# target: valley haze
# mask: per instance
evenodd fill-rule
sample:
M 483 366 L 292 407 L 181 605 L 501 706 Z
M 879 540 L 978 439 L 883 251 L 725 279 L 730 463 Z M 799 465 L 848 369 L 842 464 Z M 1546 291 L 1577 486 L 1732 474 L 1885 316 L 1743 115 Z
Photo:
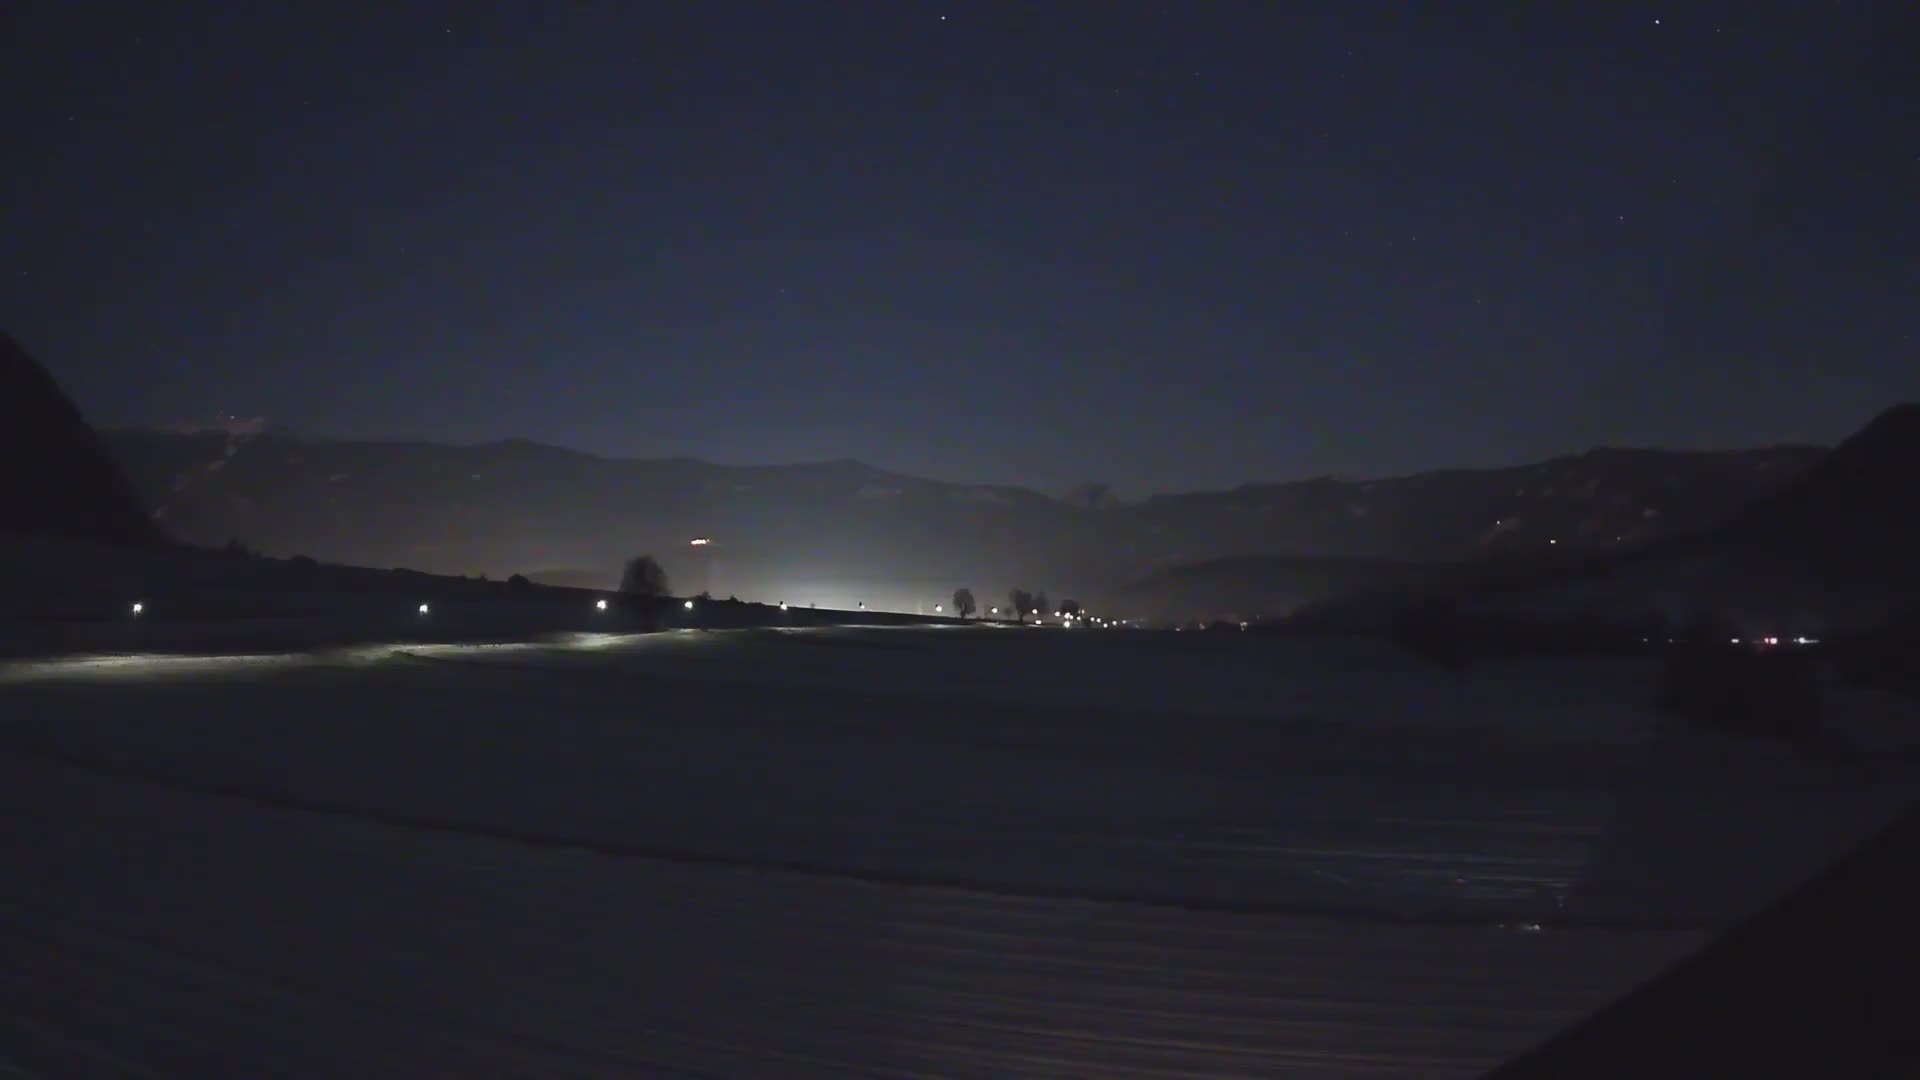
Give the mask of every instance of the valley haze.
M 1275 595 L 1238 598 L 1156 594 L 1153 577 L 1210 560 L 1251 556 L 1420 563 L 1611 552 L 1703 528 L 1745 501 L 1786 485 L 1822 455 L 1819 448 L 1794 446 L 1715 452 L 1602 449 L 1514 468 L 1446 471 L 1367 481 L 1321 479 L 1150 497 L 1136 502 L 1055 498 L 1024 488 L 932 481 L 849 461 L 777 466 L 719 466 L 689 459 L 618 460 L 515 440 L 471 446 L 308 439 L 256 425 L 206 431 L 116 430 L 104 433 L 106 445 L 157 520 L 183 539 L 212 547 L 234 540 L 267 554 L 499 578 L 518 573 L 559 584 L 610 587 L 623 559 L 641 550 L 656 553 L 676 584 L 759 600 L 927 612 L 965 585 L 991 607 L 1019 586 L 1134 608 L 1112 614 L 1167 619 L 1239 612 L 1276 617 L 1329 594 L 1329 584 L 1309 575 Z M 711 549 L 689 548 L 695 535 L 714 539 Z

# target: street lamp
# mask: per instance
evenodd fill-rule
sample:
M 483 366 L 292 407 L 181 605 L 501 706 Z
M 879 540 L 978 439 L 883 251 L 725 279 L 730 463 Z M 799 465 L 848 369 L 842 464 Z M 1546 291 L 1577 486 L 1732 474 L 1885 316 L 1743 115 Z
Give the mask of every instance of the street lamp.
M 691 599 L 689 599 L 684 602 L 684 608 L 689 611 L 694 609 L 696 603 Z
M 430 605 L 427 603 L 421 603 L 418 607 L 418 614 L 424 616 L 430 614 Z
M 936 614 L 943 613 L 943 605 L 936 603 L 935 608 Z
M 603 598 L 596 600 L 595 605 L 596 610 L 601 611 L 607 610 L 608 606 L 608 601 Z
M 144 610 L 144 604 L 137 601 L 131 604 L 130 611 L 132 615 L 137 616 L 141 615 Z

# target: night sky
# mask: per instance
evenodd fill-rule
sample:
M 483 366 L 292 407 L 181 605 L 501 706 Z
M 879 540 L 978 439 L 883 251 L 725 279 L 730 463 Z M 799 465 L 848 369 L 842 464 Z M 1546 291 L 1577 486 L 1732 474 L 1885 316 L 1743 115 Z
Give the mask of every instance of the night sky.
M 909 473 L 1046 488 L 1099 478 L 1130 494 L 1268 480 L 1518 462 L 1604 443 L 1696 447 L 1838 439 L 1920 383 L 1920 4 L 1655 4 L 954 2 L 101 4 L 16 0 L 0 18 L 8 47 L 0 109 L 0 322 L 36 352 L 98 424 L 263 415 L 311 434 L 478 442 L 516 435 L 602 453 L 755 463 L 853 457 Z

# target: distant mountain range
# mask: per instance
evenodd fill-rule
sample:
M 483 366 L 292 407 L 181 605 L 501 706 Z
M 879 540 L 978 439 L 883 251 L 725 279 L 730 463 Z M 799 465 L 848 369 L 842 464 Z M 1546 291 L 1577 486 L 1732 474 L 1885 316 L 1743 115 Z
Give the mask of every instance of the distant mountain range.
M 1103 494 L 1055 498 L 1017 487 L 949 483 L 898 474 L 853 461 L 781 466 L 726 467 L 690 459 L 612 460 L 519 440 L 475 446 L 301 439 L 262 425 L 198 432 L 123 430 L 105 432 L 105 442 L 159 521 L 183 539 L 208 545 L 237 540 L 264 553 L 449 573 L 541 573 L 573 583 L 611 581 L 622 559 L 642 551 L 658 554 L 679 588 L 754 598 L 927 609 L 964 584 L 990 604 L 1015 584 L 1067 595 L 1127 597 L 1123 582 L 1197 581 L 1189 564 L 1260 557 L 1314 561 L 1328 583 L 1375 561 L 1409 564 L 1603 553 L 1698 530 L 1758 496 L 1780 490 L 1823 457 L 1821 448 L 1798 446 L 1720 453 L 1604 449 L 1516 468 L 1442 471 L 1375 481 L 1310 480 L 1118 502 Z M 1131 595 L 1164 615 L 1195 600 L 1177 588 L 1135 589 Z M 1241 600 L 1271 611 L 1320 593 L 1289 587 Z M 714 543 L 692 549 L 695 535 Z
M 1025 488 L 930 481 L 848 461 L 782 466 L 722 466 L 690 459 L 613 460 L 518 440 L 474 446 L 305 439 L 260 420 L 224 420 L 208 428 L 93 430 L 20 344 L 0 334 L 0 533 L 143 546 L 238 543 L 266 555 L 305 555 L 327 562 L 609 587 L 626 557 L 656 553 L 681 591 L 834 606 L 929 610 L 964 584 L 989 607 L 1013 585 L 1081 598 L 1112 613 L 1159 618 L 1278 616 L 1309 607 L 1340 620 L 1441 598 L 1489 612 L 1721 613 L 1755 622 L 1868 625 L 1920 612 L 1920 404 L 1895 406 L 1832 451 L 1802 445 L 1722 452 L 1602 449 L 1515 468 L 1439 471 L 1369 482 L 1322 479 L 1121 501 L 1096 484 L 1057 499 Z

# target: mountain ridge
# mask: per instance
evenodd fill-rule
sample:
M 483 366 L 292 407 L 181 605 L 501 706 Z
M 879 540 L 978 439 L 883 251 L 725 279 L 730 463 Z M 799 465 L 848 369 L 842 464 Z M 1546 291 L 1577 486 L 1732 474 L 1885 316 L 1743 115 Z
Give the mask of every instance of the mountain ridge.
M 1374 623 L 1412 606 L 1439 601 L 1470 614 L 1509 620 L 1638 618 L 1659 615 L 1676 624 L 1707 613 L 1758 633 L 1784 634 L 1869 629 L 1920 610 L 1920 503 L 1912 497 L 1912 478 L 1920 472 L 1920 405 L 1902 403 L 1885 410 L 1791 480 L 1741 503 L 1704 528 L 1666 536 L 1634 549 L 1515 566 L 1498 573 L 1460 574 L 1433 590 L 1354 590 L 1318 605 L 1321 617 L 1353 625 Z
M 270 425 L 252 437 L 268 437 L 297 443 L 453 450 L 519 450 L 617 464 L 644 465 L 686 465 L 716 470 L 765 471 L 841 468 L 927 484 L 1023 491 L 1047 499 L 1072 505 L 1074 494 L 1053 495 L 1033 486 L 1010 482 L 940 479 L 895 469 L 852 456 L 788 461 L 733 463 L 684 454 L 654 456 L 601 453 L 518 436 L 462 442 L 404 438 L 355 438 L 307 434 L 288 427 Z M 1255 480 L 1229 486 L 1150 492 L 1136 498 L 1116 497 L 1099 508 L 1129 508 L 1162 500 L 1256 494 L 1313 485 L 1331 485 L 1357 488 L 1416 480 L 1519 471 L 1598 458 L 1668 457 L 1710 459 L 1772 454 L 1820 456 L 1832 449 L 1818 444 L 1784 441 L 1744 447 L 1709 449 L 1675 449 L 1650 446 L 1598 445 L 1520 464 L 1477 466 L 1443 466 L 1398 473 L 1358 476 L 1326 474 L 1279 480 Z M 213 426 L 194 428 L 178 425 L 133 424 L 103 428 L 100 435 L 111 438 L 148 436 L 207 437 L 226 433 Z
M 1429 561 L 1473 560 L 1560 545 L 1567 552 L 1642 543 L 1732 508 L 1813 464 L 1825 451 L 1803 447 L 1734 451 L 1597 451 L 1493 470 L 1449 469 L 1371 481 L 1307 480 L 1082 505 L 1019 486 L 957 483 L 898 473 L 850 458 L 788 465 L 722 465 L 685 458 L 609 458 L 525 439 L 459 446 L 429 442 L 313 439 L 279 433 L 189 434 L 126 427 L 104 433 L 106 443 L 151 510 L 186 539 L 211 545 L 236 540 L 269 554 L 306 554 L 328 561 L 503 576 L 539 568 L 609 573 L 632 553 L 656 552 L 677 581 L 710 581 L 715 592 L 836 604 L 931 605 L 964 584 L 985 597 L 1018 585 L 1083 596 L 1179 562 L 1247 555 Z M 687 551 L 692 536 L 713 537 L 712 550 Z

